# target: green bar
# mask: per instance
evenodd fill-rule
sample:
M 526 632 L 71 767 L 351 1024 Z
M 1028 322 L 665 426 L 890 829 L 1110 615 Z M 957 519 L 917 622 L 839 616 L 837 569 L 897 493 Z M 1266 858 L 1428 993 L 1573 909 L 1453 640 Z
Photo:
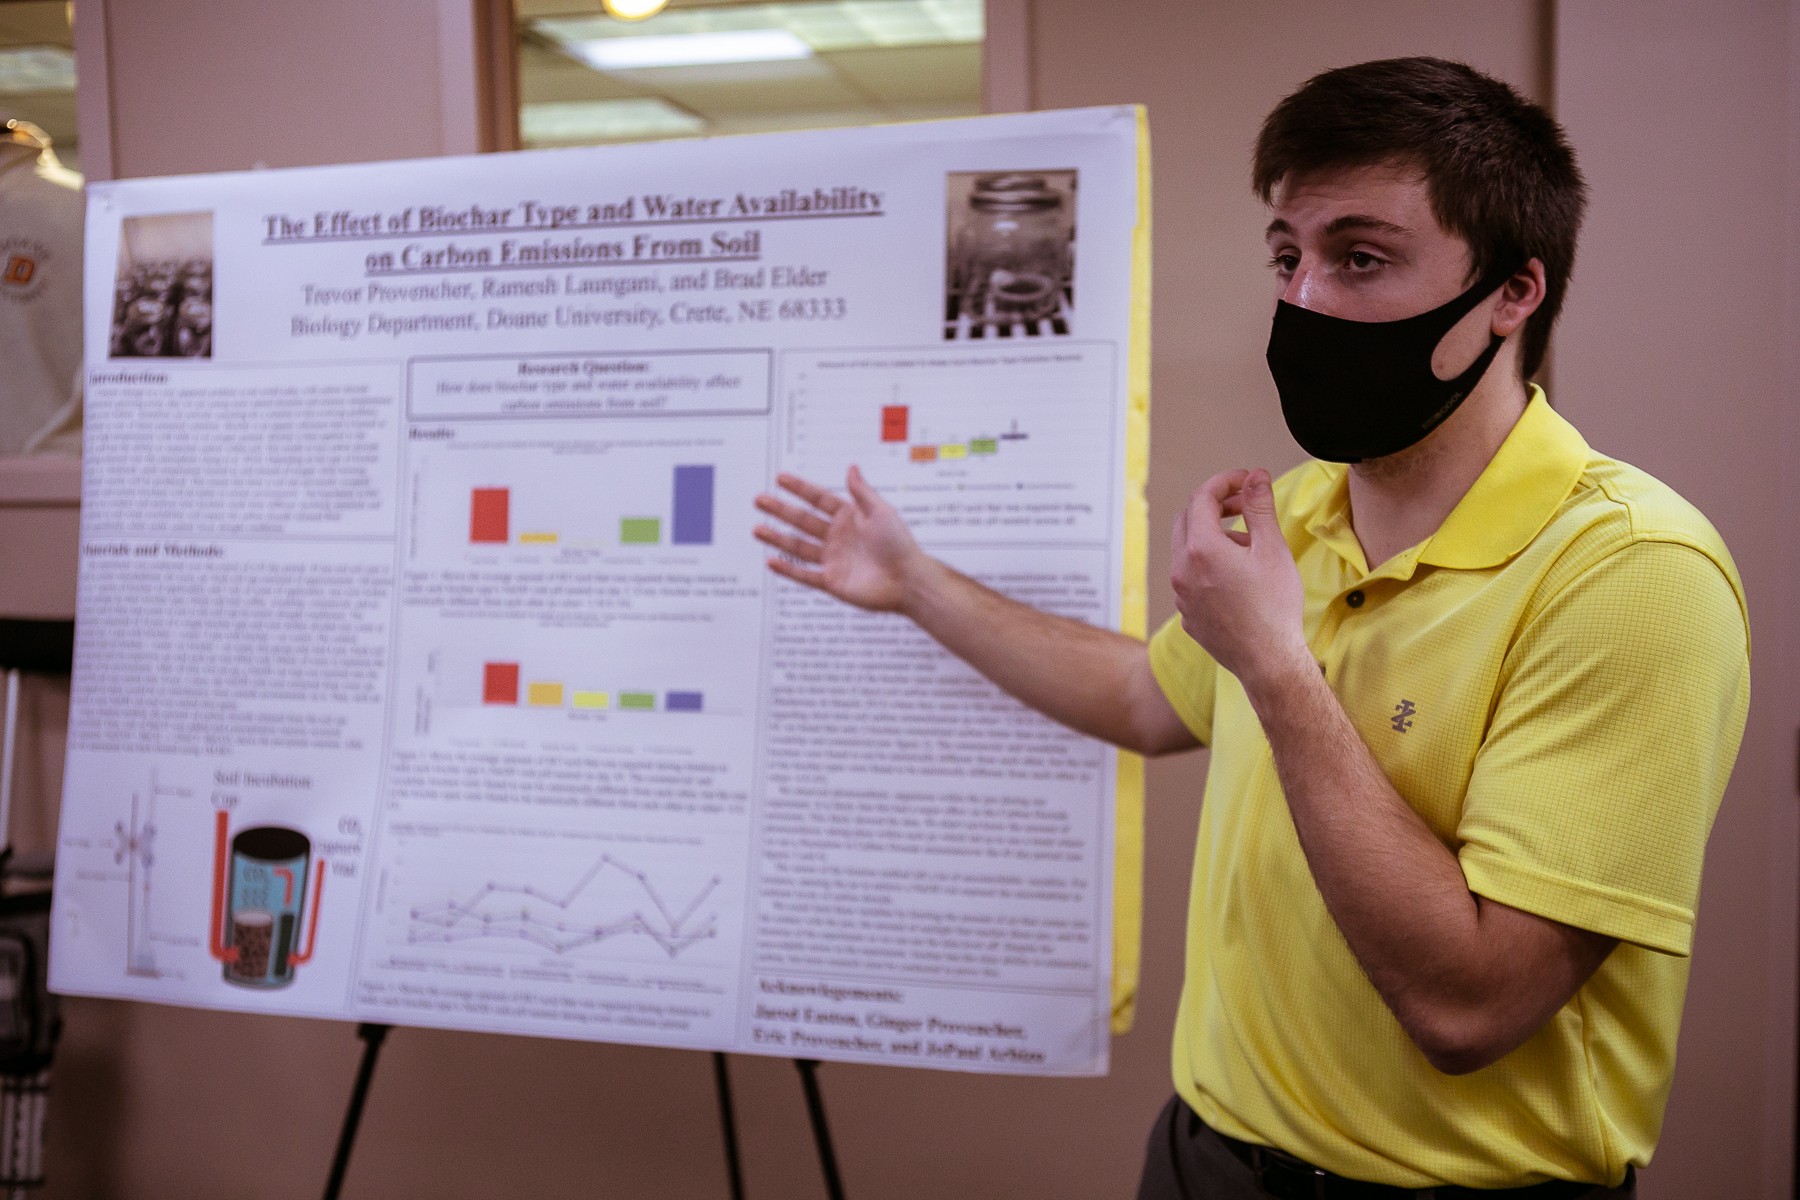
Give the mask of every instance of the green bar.
M 969 444 L 971 454 L 979 455 L 997 454 L 998 444 L 997 439 L 979 439 L 971 439 Z
M 620 692 L 619 697 L 619 705 L 621 709 L 632 710 L 654 710 L 656 706 L 656 693 L 642 692 Z
M 644 544 L 655 545 L 660 543 L 660 532 L 661 522 L 659 517 L 621 518 L 620 536 L 622 544 L 633 545 Z

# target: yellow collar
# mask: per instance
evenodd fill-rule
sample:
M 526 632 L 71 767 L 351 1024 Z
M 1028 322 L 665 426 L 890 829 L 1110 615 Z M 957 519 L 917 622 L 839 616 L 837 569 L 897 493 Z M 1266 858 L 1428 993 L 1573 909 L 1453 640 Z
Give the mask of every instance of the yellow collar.
M 1500 565 L 1521 551 L 1547 525 L 1575 485 L 1591 454 L 1579 432 L 1550 406 L 1542 390 L 1533 383 L 1527 407 L 1490 462 L 1433 536 L 1393 560 L 1383 572 L 1410 576 L 1415 563 L 1458 569 L 1482 569 Z M 1368 570 L 1348 518 L 1347 466 L 1326 463 L 1329 481 L 1304 523 L 1309 532 L 1363 572 Z
M 1480 569 L 1498 566 L 1519 553 L 1541 532 L 1562 505 L 1585 468 L 1591 453 L 1586 442 L 1571 424 L 1551 408 L 1542 390 L 1533 384 L 1527 408 L 1481 475 L 1421 550 L 1420 562 L 1455 569 Z

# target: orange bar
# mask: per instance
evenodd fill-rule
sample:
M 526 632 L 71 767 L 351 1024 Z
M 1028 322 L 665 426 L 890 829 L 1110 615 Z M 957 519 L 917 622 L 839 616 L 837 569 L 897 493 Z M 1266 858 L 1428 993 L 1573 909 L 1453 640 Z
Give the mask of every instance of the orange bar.
M 911 462 L 928 462 L 935 461 L 938 456 L 938 448 L 934 445 L 916 445 L 911 448 Z

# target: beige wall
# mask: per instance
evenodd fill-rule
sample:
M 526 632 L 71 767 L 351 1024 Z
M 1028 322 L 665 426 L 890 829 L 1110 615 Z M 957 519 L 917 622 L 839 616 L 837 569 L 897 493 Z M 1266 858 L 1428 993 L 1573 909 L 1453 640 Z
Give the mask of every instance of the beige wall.
M 1563 408 L 1595 444 L 1664 478 L 1708 513 L 1737 556 L 1752 611 L 1753 705 L 1740 761 L 1710 842 L 1680 1061 L 1662 1146 L 1643 1193 L 1648 1197 L 1788 1195 L 1793 1120 L 1796 830 L 1796 619 L 1794 439 L 1800 390 L 1791 357 L 1800 319 L 1790 288 L 1800 257 L 1791 222 L 1800 198 L 1791 175 L 1799 132 L 1791 118 L 1800 69 L 1794 38 L 1800 7 L 1763 0 L 1641 0 L 1625 19 L 1613 5 L 1560 4 L 1555 40 L 1557 108 L 1582 156 L 1595 197 L 1555 367 Z
M 1795 152 L 1784 180 L 1772 147 L 1795 144 L 1793 4 L 1609 4 L 1530 0 L 1303 0 L 1250 4 L 1189 0 L 1004 0 L 1005 28 L 1028 39 L 1005 90 L 1040 107 L 1125 102 L 1150 104 L 1156 163 L 1152 527 L 1164 530 L 1190 485 L 1225 465 L 1294 462 L 1261 358 L 1270 299 L 1258 234 L 1264 218 L 1244 183 L 1248 145 L 1266 108 L 1312 71 L 1364 58 L 1418 52 L 1465 58 L 1563 107 L 1599 193 L 1558 361 L 1558 396 L 1598 443 L 1655 470 L 1711 511 L 1740 554 L 1757 619 L 1757 693 L 1750 740 L 1711 851 L 1692 1005 L 1665 1151 L 1643 1192 L 1647 1198 L 1784 1195 L 1790 1136 L 1796 844 L 1792 728 L 1800 666 L 1793 634 L 1796 491 L 1779 463 L 1799 461 L 1793 338 L 1800 296 Z M 214 0 L 79 0 L 84 147 L 101 121 L 118 175 L 414 156 L 463 146 L 443 104 L 442 45 L 455 43 L 456 4 L 433 0 L 317 0 L 297 7 Z M 725 1185 L 705 1055 L 401 1029 L 388 1041 L 346 1196 L 722 1197 Z M 349 1025 L 73 1001 L 53 1102 L 51 1197 L 308 1196 L 319 1192 L 359 1049 Z M 1106 1080 L 1023 1081 L 832 1065 L 822 1071 L 848 1189 L 859 1200 L 932 1194 L 1067 1198 L 1130 1194 L 1147 1121 L 1168 1092 L 1167 1045 L 1177 987 L 1184 895 L 1205 758 L 1195 755 L 1151 767 L 1144 995 L 1138 1031 L 1118 1042 Z M 820 1197 L 797 1079 L 784 1060 L 733 1058 L 748 1186 L 754 1197 Z M 1153 564 L 1153 618 L 1170 612 Z M 111 113 L 92 111 L 98 79 Z
M 92 179 L 419 157 L 474 148 L 473 80 L 445 89 L 440 65 L 468 42 L 469 5 L 427 0 L 285 4 L 232 3 L 227 0 L 75 0 L 80 126 L 85 168 Z M 465 114 L 466 136 L 445 128 L 446 107 Z

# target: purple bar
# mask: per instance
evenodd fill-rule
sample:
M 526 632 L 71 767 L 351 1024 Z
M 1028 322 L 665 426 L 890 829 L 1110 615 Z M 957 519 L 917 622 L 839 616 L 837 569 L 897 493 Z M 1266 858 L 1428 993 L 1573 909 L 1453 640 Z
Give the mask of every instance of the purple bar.
M 710 465 L 687 465 L 674 467 L 673 545 L 711 545 L 713 540 L 714 467 Z
M 665 694 L 665 711 L 701 712 L 703 708 L 703 694 L 699 692 L 683 692 L 671 691 Z M 710 472 L 711 468 L 705 468 Z

